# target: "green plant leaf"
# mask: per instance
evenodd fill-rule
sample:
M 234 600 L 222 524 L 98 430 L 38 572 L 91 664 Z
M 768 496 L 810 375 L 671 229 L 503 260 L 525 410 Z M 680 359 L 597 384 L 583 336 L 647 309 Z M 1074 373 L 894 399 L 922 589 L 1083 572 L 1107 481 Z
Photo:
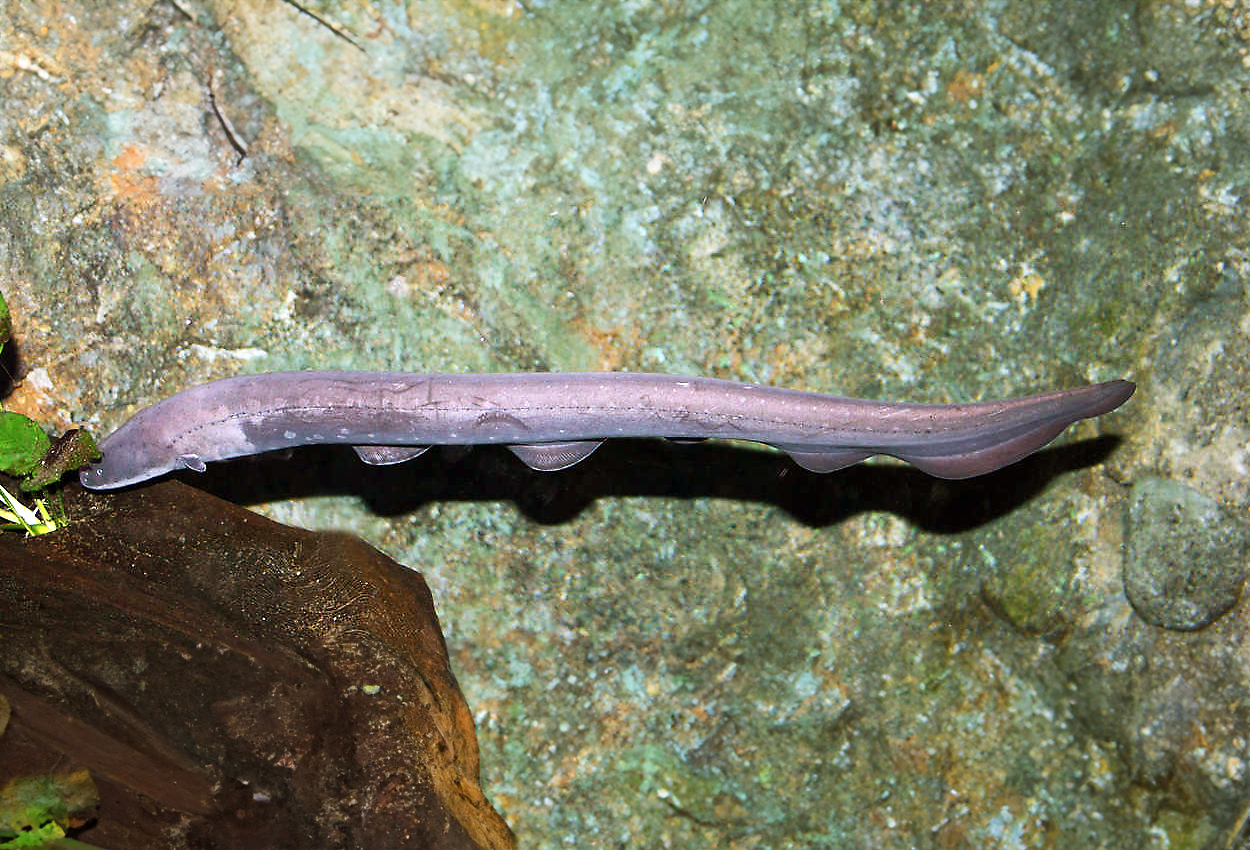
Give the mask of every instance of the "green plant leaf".
M 27 417 L 10 411 L 2 411 L 0 415 L 0 471 L 16 476 L 25 476 L 32 473 L 51 447 L 51 442 L 47 435 L 39 425 Z
M 9 310 L 6 302 L 2 294 L 0 294 L 0 350 L 7 343 L 11 336 L 11 322 Z

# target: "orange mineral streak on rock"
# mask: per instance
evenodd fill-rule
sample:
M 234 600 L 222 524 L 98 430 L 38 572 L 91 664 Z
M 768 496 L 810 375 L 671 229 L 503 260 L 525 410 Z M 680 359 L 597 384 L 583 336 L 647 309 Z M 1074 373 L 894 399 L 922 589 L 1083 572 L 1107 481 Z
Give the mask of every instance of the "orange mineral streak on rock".
M 139 171 L 147 160 L 148 155 L 147 151 L 137 146 L 127 144 L 111 163 L 116 170 L 109 173 L 109 182 L 114 195 L 132 200 L 149 201 L 154 199 L 158 192 L 157 177 L 150 175 L 143 175 Z

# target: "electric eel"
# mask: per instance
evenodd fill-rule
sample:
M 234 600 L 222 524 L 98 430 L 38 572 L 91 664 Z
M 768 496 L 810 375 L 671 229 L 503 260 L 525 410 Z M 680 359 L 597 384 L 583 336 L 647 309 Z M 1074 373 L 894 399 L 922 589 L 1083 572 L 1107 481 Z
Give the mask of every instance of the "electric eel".
M 100 443 L 102 459 L 80 471 L 81 484 L 92 489 L 119 488 L 182 469 L 204 471 L 206 463 L 293 447 L 317 444 L 350 444 L 366 464 L 393 464 L 414 458 L 432 445 L 504 444 L 532 469 L 560 471 L 585 458 L 606 439 L 660 437 L 683 441 L 723 438 L 767 443 L 788 454 L 799 466 L 814 472 L 830 472 L 879 454 L 901 459 L 936 477 L 958 479 L 984 474 L 1012 463 L 1045 446 L 1071 423 L 1111 412 L 1131 397 L 1136 386 L 1125 379 L 1007 400 L 957 404 L 919 404 L 880 402 L 717 379 L 642 373 L 427 373 L 304 371 L 253 374 L 215 381 L 183 391 L 143 409 Z

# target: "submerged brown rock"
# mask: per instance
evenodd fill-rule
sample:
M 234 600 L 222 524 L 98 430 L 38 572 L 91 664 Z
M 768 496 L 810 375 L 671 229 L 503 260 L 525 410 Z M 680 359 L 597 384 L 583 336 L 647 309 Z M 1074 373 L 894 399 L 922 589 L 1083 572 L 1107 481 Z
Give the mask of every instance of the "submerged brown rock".
M 87 767 L 101 792 L 98 822 L 80 837 L 103 847 L 511 848 L 515 840 L 478 786 L 478 749 L 472 720 L 451 670 L 429 590 L 422 578 L 353 537 L 291 529 L 175 482 L 102 498 L 84 496 L 81 507 L 90 515 L 67 529 L 40 538 L 0 535 L 0 687 L 12 707 L 11 721 L 0 742 L 0 785 L 12 777 Z

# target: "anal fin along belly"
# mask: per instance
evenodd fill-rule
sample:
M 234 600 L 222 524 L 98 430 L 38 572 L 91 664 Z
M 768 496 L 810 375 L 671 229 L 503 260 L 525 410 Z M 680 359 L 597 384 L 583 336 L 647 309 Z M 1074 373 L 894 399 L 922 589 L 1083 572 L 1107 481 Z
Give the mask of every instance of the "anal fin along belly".
M 569 467 L 586 458 L 602 444 L 601 439 L 600 440 L 574 441 L 534 444 L 517 444 L 507 445 L 508 449 L 530 468 L 541 471 L 558 471 Z
M 857 463 L 875 454 L 875 452 L 856 449 L 840 449 L 808 451 L 799 449 L 781 448 L 799 466 L 811 472 L 820 473 L 829 473 Z
M 398 464 L 415 458 L 428 450 L 430 446 L 394 446 L 375 445 L 371 446 L 352 446 L 353 450 L 364 463 L 377 466 Z

